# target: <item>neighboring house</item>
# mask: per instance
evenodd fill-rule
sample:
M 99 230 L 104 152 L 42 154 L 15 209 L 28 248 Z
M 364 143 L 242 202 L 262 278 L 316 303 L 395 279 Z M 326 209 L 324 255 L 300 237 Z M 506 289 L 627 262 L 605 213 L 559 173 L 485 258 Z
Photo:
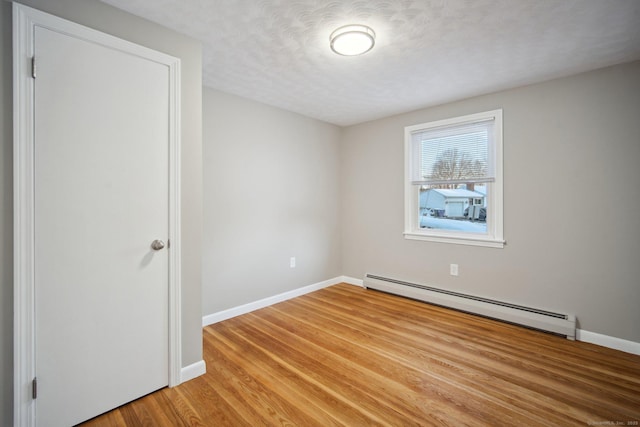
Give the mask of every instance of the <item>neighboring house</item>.
M 428 215 L 450 218 L 464 218 L 465 209 L 472 205 L 485 206 L 485 195 L 480 192 L 463 189 L 428 189 L 420 192 L 420 215 Z
M 486 185 L 482 184 L 480 185 L 475 185 L 475 188 L 474 186 L 473 191 L 481 194 L 483 198 L 483 202 L 482 206 L 486 208 L 486 199 L 487 189 Z

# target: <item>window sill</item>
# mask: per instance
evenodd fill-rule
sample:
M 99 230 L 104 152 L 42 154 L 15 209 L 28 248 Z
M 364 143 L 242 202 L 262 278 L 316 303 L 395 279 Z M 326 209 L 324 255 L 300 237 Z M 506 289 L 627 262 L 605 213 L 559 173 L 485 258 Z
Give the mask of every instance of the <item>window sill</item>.
M 496 248 L 504 248 L 505 242 L 504 240 L 491 238 L 485 235 L 481 236 L 458 235 L 452 234 L 443 235 L 428 234 L 416 232 L 403 232 L 405 239 L 427 241 L 442 243 L 446 243 L 476 246 Z

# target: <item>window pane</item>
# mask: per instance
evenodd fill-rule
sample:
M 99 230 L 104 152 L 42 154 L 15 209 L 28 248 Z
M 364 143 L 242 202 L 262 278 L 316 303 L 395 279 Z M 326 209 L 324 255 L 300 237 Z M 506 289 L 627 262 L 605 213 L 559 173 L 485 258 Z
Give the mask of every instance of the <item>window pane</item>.
M 486 219 L 487 215 L 487 185 L 470 184 L 463 186 L 445 185 L 428 185 L 420 186 L 419 197 L 419 227 L 425 229 L 434 229 L 458 231 L 474 233 L 487 233 Z
M 459 125 L 452 127 L 439 128 L 416 132 L 412 138 L 418 163 L 416 164 L 412 180 L 423 184 L 447 181 L 459 183 L 467 180 L 471 182 L 488 181 L 492 180 L 494 173 L 491 157 L 491 145 L 493 126 L 493 121 L 485 121 L 483 122 Z

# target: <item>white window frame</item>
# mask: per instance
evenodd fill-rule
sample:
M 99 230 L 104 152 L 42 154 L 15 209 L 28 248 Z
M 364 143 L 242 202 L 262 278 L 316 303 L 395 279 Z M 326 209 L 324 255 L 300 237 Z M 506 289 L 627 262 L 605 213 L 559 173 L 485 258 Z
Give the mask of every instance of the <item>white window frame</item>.
M 489 111 L 426 123 L 405 127 L 405 198 L 405 218 L 404 237 L 407 239 L 498 248 L 503 248 L 505 243 L 503 235 L 503 142 L 502 109 Z M 462 125 L 483 120 L 494 120 L 494 152 L 495 181 L 487 184 L 487 233 L 475 233 L 446 230 L 419 228 L 419 193 L 420 185 L 412 183 L 411 169 L 413 152 L 412 147 L 412 134 L 443 126 Z

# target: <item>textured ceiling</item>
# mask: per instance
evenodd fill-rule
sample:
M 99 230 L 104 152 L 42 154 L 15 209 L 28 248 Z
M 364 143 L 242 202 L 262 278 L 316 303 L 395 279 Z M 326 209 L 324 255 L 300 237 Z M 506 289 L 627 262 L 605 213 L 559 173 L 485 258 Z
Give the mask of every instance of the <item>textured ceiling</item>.
M 338 125 L 349 125 L 463 98 L 542 81 L 640 58 L 640 0 L 241 0 L 102 0 L 107 3 L 200 40 L 203 44 L 203 84 L 209 87 L 255 100 Z M 346 57 L 335 55 L 329 48 L 329 34 L 339 26 L 352 23 L 367 24 L 375 30 L 377 36 L 375 49 L 362 56 Z

